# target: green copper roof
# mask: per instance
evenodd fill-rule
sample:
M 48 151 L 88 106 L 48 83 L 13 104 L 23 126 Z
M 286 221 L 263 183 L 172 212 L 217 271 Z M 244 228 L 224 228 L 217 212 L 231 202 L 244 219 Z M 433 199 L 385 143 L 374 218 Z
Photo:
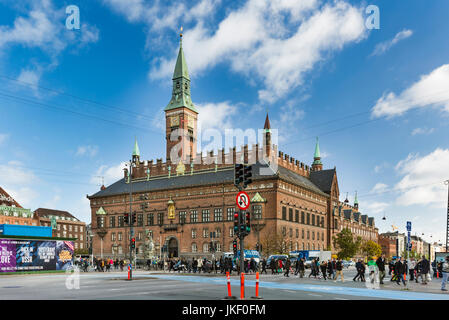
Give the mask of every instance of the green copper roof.
M 183 107 L 185 107 L 197 113 L 198 112 L 193 103 L 191 99 L 190 88 L 190 79 L 184 54 L 182 48 L 182 37 L 181 39 L 180 46 L 177 59 L 173 76 L 173 86 L 172 97 L 169 103 L 165 108 L 164 111 L 167 111 Z
M 173 80 L 178 78 L 183 77 L 189 80 L 190 80 L 187 65 L 183 51 L 182 46 L 182 39 L 181 37 L 180 46 L 177 59 L 173 76 Z
M 355 196 L 354 204 L 358 204 L 357 193 L 356 191 Z
M 316 143 L 315 152 L 314 156 L 314 160 L 313 164 L 322 164 L 322 163 L 320 159 L 320 153 L 318 137 L 317 136 Z
M 139 156 L 140 158 L 140 151 L 138 146 L 137 139 L 135 139 L 135 145 L 133 150 L 133 154 L 131 155 L 135 156 Z

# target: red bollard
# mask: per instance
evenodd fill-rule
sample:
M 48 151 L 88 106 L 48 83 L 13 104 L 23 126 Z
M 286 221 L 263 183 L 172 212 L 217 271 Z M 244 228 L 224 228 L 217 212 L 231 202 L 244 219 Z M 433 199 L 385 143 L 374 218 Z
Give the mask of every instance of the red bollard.
M 130 280 L 130 267 L 128 264 L 128 280 Z
M 241 273 L 241 298 L 243 301 L 244 297 L 244 273 Z
M 231 293 L 230 275 L 230 273 L 228 272 L 226 272 L 227 282 L 228 296 L 223 299 L 236 299 L 236 297 L 232 296 Z
M 259 295 L 259 272 L 256 272 L 256 290 L 255 288 L 256 292 L 255 292 L 256 294 L 256 299 Z
M 256 279 L 255 296 L 250 298 L 254 299 L 261 299 L 263 298 L 259 297 L 259 272 L 256 272 Z
M 226 272 L 227 281 L 228 297 L 231 297 L 232 296 L 231 291 L 230 277 L 229 272 Z

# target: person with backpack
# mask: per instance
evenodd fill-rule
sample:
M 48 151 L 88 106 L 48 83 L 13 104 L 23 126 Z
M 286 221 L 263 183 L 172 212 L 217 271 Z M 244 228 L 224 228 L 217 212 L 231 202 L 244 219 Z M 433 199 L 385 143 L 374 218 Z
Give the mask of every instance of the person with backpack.
M 382 254 L 381 257 L 380 257 L 376 260 L 376 264 L 379 271 L 379 276 L 380 284 L 384 284 L 383 281 L 383 280 L 385 276 L 385 254 Z

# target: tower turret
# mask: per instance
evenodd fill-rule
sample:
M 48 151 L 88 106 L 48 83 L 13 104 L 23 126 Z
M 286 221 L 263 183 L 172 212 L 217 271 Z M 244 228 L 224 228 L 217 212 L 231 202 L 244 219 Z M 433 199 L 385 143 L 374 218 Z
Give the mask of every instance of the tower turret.
M 312 166 L 312 170 L 314 171 L 318 171 L 322 170 L 323 166 L 321 160 L 319 145 L 318 136 L 316 139 L 316 143 L 314 156 L 314 160 Z

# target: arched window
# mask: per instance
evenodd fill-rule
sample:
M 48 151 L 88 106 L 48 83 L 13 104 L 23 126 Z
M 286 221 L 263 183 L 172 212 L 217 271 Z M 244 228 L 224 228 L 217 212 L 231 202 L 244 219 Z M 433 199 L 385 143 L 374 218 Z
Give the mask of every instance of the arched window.
M 204 243 L 203 246 L 203 251 L 204 253 L 209 252 L 209 243 Z
M 192 252 L 195 253 L 198 251 L 197 244 L 196 243 L 192 243 Z
M 123 249 L 121 245 L 119 245 L 118 248 L 118 254 L 123 254 Z

